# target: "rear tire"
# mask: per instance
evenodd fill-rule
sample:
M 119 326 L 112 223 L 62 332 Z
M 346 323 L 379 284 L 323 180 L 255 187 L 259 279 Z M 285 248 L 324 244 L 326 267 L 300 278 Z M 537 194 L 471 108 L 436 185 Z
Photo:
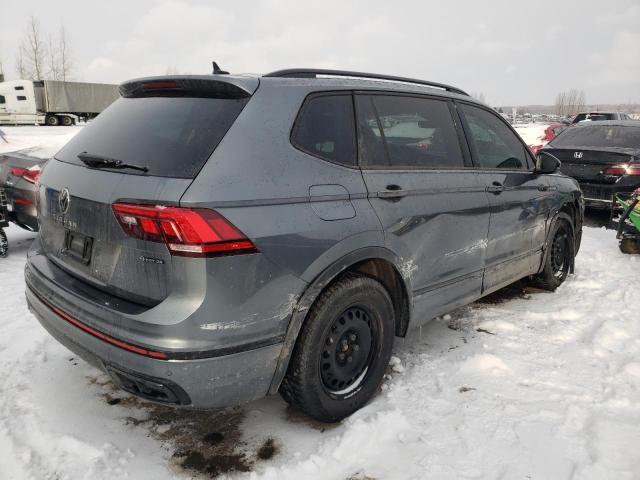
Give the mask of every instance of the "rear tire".
M 533 284 L 540 288 L 551 291 L 555 291 L 566 279 L 572 267 L 574 259 L 574 246 L 573 231 L 569 222 L 563 218 L 558 218 L 554 223 L 550 236 L 551 240 L 546 253 L 544 267 L 542 271 L 533 278 Z
M 640 254 L 640 240 L 632 238 L 623 238 L 619 243 L 619 247 L 621 252 L 627 254 Z
M 59 119 L 57 116 L 53 115 L 48 115 L 47 117 L 46 115 L 45 121 L 46 125 L 51 126 L 55 126 L 59 125 Z
M 72 118 L 67 116 L 63 116 L 62 119 L 62 124 L 65 126 L 71 126 L 75 123 L 74 122 Z
M 336 422 L 348 416 L 366 404 L 379 388 L 390 359 L 393 347 L 395 321 L 392 301 L 384 286 L 372 278 L 348 273 L 327 288 L 320 296 L 310 311 L 297 340 L 285 378 L 280 388 L 280 393 L 289 404 L 317 420 L 324 422 Z

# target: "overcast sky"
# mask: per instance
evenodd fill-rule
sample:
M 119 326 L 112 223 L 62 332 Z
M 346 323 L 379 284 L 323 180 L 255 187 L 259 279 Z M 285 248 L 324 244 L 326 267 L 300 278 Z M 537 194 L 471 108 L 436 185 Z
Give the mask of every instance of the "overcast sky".
M 585 90 L 588 103 L 640 103 L 640 0 L 477 0 L 355 1 L 313 0 L 216 1 L 194 0 L 120 0 L 98 1 L 2 0 L 0 7 L 0 55 L 7 78 L 16 78 L 15 61 L 17 48 L 31 14 L 37 16 L 44 31 L 56 32 L 64 23 L 71 41 L 74 66 L 73 79 L 116 83 L 134 77 L 166 73 L 168 67 L 183 73 L 207 73 L 213 59 L 230 72 L 262 72 L 291 67 L 316 67 L 358 70 L 421 78 L 450 83 L 472 92 L 482 92 L 491 105 L 552 104 L 558 91 L 574 88 Z

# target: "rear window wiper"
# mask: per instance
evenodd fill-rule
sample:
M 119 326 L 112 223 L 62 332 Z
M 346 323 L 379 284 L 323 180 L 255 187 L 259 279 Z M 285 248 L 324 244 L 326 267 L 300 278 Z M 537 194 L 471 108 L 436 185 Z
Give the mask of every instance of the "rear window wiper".
M 131 169 L 146 172 L 150 171 L 148 167 L 125 163 L 121 160 L 89 154 L 88 152 L 80 152 L 77 156 L 80 160 L 88 166 L 94 168 L 103 168 L 126 169 Z

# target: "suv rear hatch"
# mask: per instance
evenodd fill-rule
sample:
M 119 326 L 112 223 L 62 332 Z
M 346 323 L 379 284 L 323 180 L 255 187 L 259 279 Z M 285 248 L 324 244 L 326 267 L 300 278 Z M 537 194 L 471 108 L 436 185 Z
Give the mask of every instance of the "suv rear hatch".
M 259 80 L 249 77 L 204 77 L 154 78 L 130 81 L 120 86 L 121 97 L 90 123 L 56 154 L 41 176 L 38 196 L 41 244 L 47 257 L 60 268 L 91 285 L 125 299 L 151 306 L 160 302 L 171 293 L 174 261 L 165 241 L 148 241 L 148 236 L 136 234 L 137 229 L 144 227 L 146 233 L 162 227 L 160 221 L 144 217 L 172 210 L 234 122 L 258 86 Z M 139 205 L 139 212 L 116 215 L 114 204 Z

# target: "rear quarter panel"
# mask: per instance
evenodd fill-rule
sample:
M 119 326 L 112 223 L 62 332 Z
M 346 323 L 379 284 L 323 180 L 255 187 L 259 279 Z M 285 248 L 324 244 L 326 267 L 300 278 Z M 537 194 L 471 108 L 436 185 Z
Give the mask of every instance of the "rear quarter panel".
M 312 89 L 287 86 L 285 82 L 262 79 L 260 87 L 181 200 L 181 205 L 217 209 L 254 241 L 262 253 L 275 263 L 283 266 L 305 281 L 311 281 L 325 266 L 357 245 L 384 245 L 380 223 L 369 203 L 366 188 L 359 169 L 333 164 L 298 150 L 290 142 L 290 132 L 300 106 Z M 353 208 L 347 218 L 328 220 L 320 212 L 323 206 L 329 209 L 333 204 L 349 202 Z M 345 193 L 322 194 L 341 191 L 337 189 L 313 189 L 317 186 L 340 186 Z M 340 242 L 345 242 L 345 248 L 333 250 Z
M 384 246 L 384 240 L 380 223 L 367 200 L 367 192 L 360 170 L 331 163 L 298 150 L 290 143 L 290 133 L 300 107 L 313 88 L 293 87 L 284 82 L 262 78 L 261 85 L 193 183 L 180 200 L 181 206 L 212 208 L 220 212 L 254 242 L 265 261 L 261 266 L 273 270 L 259 272 L 235 271 L 235 275 L 247 282 L 257 273 L 264 283 L 260 292 L 246 298 L 245 312 L 247 316 L 272 324 L 272 333 L 285 333 L 292 312 L 309 283 L 330 266 L 352 251 L 369 246 Z M 212 284 L 207 295 L 216 296 L 217 287 Z M 212 259 L 208 268 L 215 268 L 216 259 Z M 341 211 L 349 214 L 332 215 Z

